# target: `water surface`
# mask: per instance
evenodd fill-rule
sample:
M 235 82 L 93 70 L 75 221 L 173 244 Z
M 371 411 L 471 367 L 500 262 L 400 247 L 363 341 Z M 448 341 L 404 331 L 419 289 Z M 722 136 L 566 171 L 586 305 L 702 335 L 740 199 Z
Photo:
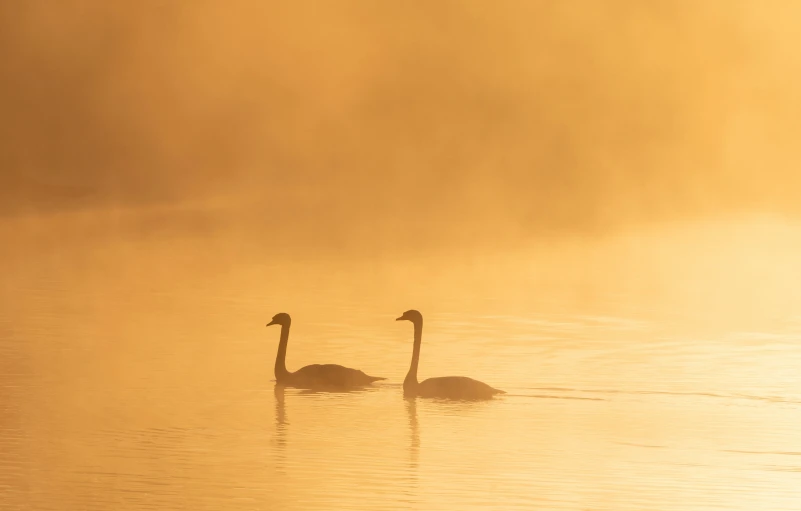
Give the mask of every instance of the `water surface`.
M 6 510 L 249 510 L 460 509 L 673 510 L 796 510 L 801 508 L 801 342 L 801 316 L 792 312 L 799 295 L 777 294 L 778 286 L 797 284 L 797 273 L 774 276 L 769 269 L 750 270 L 776 286 L 737 293 L 751 281 L 738 281 L 723 290 L 715 282 L 732 281 L 730 268 L 711 273 L 701 265 L 659 281 L 635 268 L 627 273 L 610 264 L 610 248 L 565 249 L 563 255 L 467 258 L 437 256 L 374 260 L 271 259 L 269 247 L 257 249 L 188 232 L 185 237 L 97 236 L 48 241 L 39 234 L 16 244 L 5 255 L 0 314 L 0 497 Z M 294 315 L 287 364 L 291 370 L 310 363 L 336 362 L 389 378 L 370 390 L 348 393 L 314 393 L 276 387 L 271 372 L 280 331 L 263 326 L 279 310 Z M 489 402 L 469 403 L 403 399 L 401 385 L 411 354 L 411 324 L 392 320 L 407 308 L 419 308 L 426 316 L 419 376 L 468 375 L 507 391 L 507 395 Z M 733 296 L 743 297 L 737 308 L 719 305 Z

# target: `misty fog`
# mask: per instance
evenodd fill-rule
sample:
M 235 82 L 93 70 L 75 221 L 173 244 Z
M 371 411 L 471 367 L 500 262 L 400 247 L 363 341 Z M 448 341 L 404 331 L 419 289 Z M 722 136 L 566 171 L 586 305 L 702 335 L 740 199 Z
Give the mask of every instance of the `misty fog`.
M 2 133 L 2 214 L 14 215 L 93 208 L 215 203 L 214 222 L 226 216 L 290 239 L 320 233 L 345 243 L 388 242 L 399 230 L 433 242 L 442 237 L 462 243 L 475 236 L 516 239 L 546 231 L 596 231 L 637 223 L 722 214 L 740 210 L 797 213 L 799 155 L 795 146 L 801 115 L 797 81 L 801 59 L 797 26 L 801 8 L 793 1 L 681 1 L 655 4 L 631 1 L 591 2 L 562 2 L 254 2 L 5 2 L 0 9 Z

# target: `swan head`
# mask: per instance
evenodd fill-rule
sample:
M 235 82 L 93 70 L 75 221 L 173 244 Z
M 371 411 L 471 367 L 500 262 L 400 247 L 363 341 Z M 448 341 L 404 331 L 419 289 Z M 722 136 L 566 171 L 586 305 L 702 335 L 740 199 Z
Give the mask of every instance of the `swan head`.
M 291 322 L 290 316 L 286 313 L 278 313 L 272 318 L 271 322 L 266 325 L 267 326 L 275 325 L 276 324 L 284 326 L 288 326 Z
M 410 321 L 415 324 L 421 324 L 423 319 L 422 315 L 419 311 L 415 310 L 409 310 L 405 312 L 399 317 L 395 319 L 397 321 L 406 320 Z

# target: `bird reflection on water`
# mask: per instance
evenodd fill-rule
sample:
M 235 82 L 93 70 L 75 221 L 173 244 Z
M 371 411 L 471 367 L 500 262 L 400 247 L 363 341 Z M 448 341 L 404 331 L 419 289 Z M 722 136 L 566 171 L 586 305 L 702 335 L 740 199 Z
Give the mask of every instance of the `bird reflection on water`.
M 417 412 L 417 403 L 415 398 L 405 398 L 405 406 L 409 421 L 410 442 L 409 449 L 409 472 L 410 488 L 417 490 L 419 464 L 420 444 L 420 435 Z
M 275 404 L 275 451 L 277 454 L 276 469 L 280 474 L 285 475 L 286 454 L 287 442 L 287 435 L 289 423 L 286 416 L 285 391 L 285 386 L 277 383 L 274 388 Z
M 406 398 L 405 400 L 406 410 L 408 415 L 409 421 L 411 441 L 410 446 L 411 457 L 416 468 L 419 456 L 420 437 L 417 413 L 417 406 L 416 399 L 412 398 Z

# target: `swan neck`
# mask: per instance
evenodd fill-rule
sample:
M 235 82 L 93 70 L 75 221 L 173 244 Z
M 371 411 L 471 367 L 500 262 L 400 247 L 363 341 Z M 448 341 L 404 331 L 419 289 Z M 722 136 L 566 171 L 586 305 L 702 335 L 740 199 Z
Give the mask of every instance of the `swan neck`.
M 422 321 L 414 322 L 414 342 L 412 359 L 409 371 L 404 381 L 404 388 L 405 388 L 411 385 L 416 386 L 418 382 L 417 376 L 421 344 L 422 330 Z
M 290 327 L 290 322 L 282 325 L 281 328 L 280 340 L 274 369 L 276 380 L 279 380 L 288 374 L 285 363 L 285 362 Z

